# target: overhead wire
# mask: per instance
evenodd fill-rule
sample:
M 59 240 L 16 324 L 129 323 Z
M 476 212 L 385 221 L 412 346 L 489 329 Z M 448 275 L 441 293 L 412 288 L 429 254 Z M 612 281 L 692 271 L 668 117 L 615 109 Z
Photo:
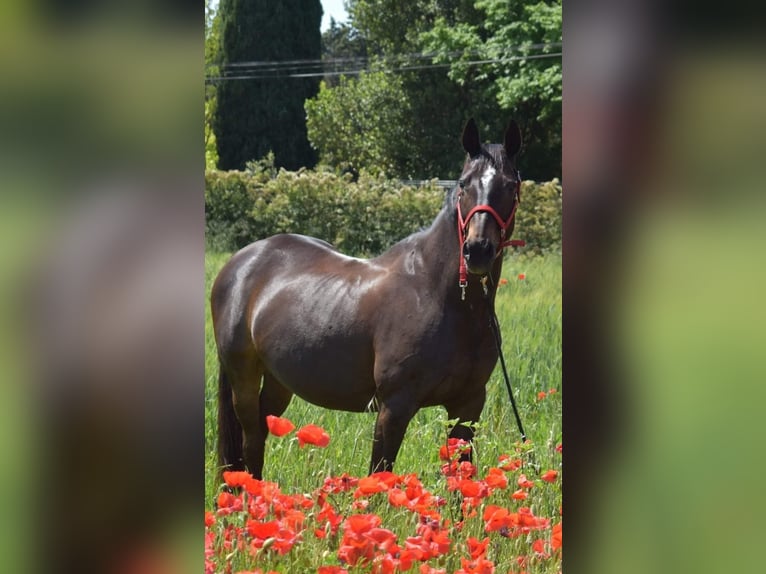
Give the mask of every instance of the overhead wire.
M 306 59 L 275 61 L 246 61 L 230 63 L 220 67 L 222 74 L 205 76 L 206 83 L 218 83 L 224 81 L 287 78 L 304 78 L 349 75 L 357 75 L 371 69 L 379 70 L 386 73 L 395 73 L 407 71 L 446 68 L 456 64 L 467 66 L 498 64 L 516 61 L 555 58 L 562 56 L 562 52 L 520 55 L 516 56 L 497 56 L 490 58 L 462 60 L 456 58 L 486 54 L 488 50 L 468 50 L 447 52 L 417 52 L 372 59 L 364 57 L 321 59 Z M 510 46 L 502 52 L 506 54 L 523 50 L 541 50 L 562 47 L 561 41 L 553 43 L 533 44 L 519 46 Z M 410 63 L 429 59 L 431 63 L 417 64 Z M 452 58 L 451 63 L 442 62 L 443 58 Z

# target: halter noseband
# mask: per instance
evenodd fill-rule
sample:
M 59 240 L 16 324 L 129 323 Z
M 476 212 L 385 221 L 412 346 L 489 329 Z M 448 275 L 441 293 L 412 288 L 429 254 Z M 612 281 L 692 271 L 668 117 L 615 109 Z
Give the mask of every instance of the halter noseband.
M 456 203 L 459 246 L 459 286 L 462 291 L 462 299 L 465 299 L 465 289 L 467 285 L 467 268 L 463 251 L 463 245 L 465 241 L 465 234 L 469 221 L 476 213 L 483 212 L 489 213 L 495 220 L 501 231 L 501 242 L 496 257 L 501 255 L 505 247 L 512 246 L 524 246 L 526 243 L 522 240 L 504 240 L 506 232 L 513 222 L 520 198 L 520 191 L 521 179 L 517 171 L 517 179 L 516 188 L 514 194 L 514 203 L 509 217 L 504 221 L 496 210 L 488 204 L 476 205 L 470 210 L 465 218 L 463 218 L 459 200 L 463 197 L 463 184 L 462 179 L 459 183 L 461 189 L 458 193 Z

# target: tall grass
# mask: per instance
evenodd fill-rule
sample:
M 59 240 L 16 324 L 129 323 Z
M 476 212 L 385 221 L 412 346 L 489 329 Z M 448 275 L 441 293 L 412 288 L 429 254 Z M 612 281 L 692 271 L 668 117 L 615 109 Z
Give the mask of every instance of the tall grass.
M 496 308 L 501 327 L 504 354 L 521 418 L 532 445 L 527 455 L 527 476 L 536 476 L 548 469 L 560 469 L 561 455 L 553 450 L 561 441 L 561 255 L 551 254 L 542 257 L 520 258 L 508 257 L 504 266 L 503 281 L 498 290 Z M 295 397 L 284 415 L 298 426 L 311 423 L 322 426 L 333 438 L 326 449 L 299 449 L 295 438 L 268 438 L 264 479 L 278 483 L 282 492 L 314 492 L 326 478 L 346 473 L 358 477 L 367 475 L 375 413 L 349 413 L 322 409 Z M 396 474 L 416 473 L 428 490 L 449 497 L 440 470 L 439 447 L 446 441 L 447 413 L 440 407 L 421 409 L 410 423 L 396 463 Z M 513 454 L 519 435 L 499 363 L 487 385 L 487 399 L 475 439 L 474 463 L 480 476 L 497 463 L 500 454 Z M 221 485 L 217 482 L 216 425 L 217 360 L 208 303 L 206 300 L 206 501 L 206 509 L 213 509 Z M 277 559 L 269 568 L 279 566 L 286 571 L 316 571 L 318 556 L 329 553 L 327 546 L 316 548 L 317 540 L 313 540 Z M 559 483 L 548 488 L 533 489 L 526 503 L 536 515 L 559 519 L 561 498 Z M 413 527 L 411 514 L 381 505 L 374 510 L 383 516 L 387 527 L 397 532 L 411 533 Z M 498 571 L 507 571 L 516 556 L 530 551 L 517 538 L 497 548 L 495 554 Z M 230 255 L 211 253 L 206 256 L 207 294 L 216 275 Z M 461 566 L 456 557 L 453 564 L 445 564 L 450 573 Z M 548 572 L 542 563 L 528 571 Z M 479 529 L 464 535 L 481 537 L 485 534 Z M 540 401 L 537 393 L 557 390 Z M 510 502 L 506 492 L 502 502 Z

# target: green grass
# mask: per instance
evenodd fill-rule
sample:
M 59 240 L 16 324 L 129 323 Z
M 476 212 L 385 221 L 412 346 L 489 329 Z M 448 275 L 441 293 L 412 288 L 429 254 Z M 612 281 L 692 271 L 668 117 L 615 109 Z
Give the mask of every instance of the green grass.
M 541 257 L 506 260 L 503 275 L 509 282 L 499 287 L 496 305 L 503 338 L 503 351 L 524 427 L 532 445 L 525 471 L 530 478 L 536 478 L 547 469 L 561 470 L 561 455 L 553 449 L 561 441 L 561 259 L 558 254 Z M 299 448 L 293 435 L 268 439 L 264 479 L 277 482 L 284 493 L 313 493 L 327 477 L 348 473 L 354 476 L 365 476 L 368 468 L 375 414 L 359 414 L 321 409 L 295 397 L 284 415 L 299 427 L 310 422 L 321 426 L 331 435 L 331 444 L 325 449 Z M 429 491 L 449 498 L 437 451 L 446 439 L 446 413 L 440 406 L 419 411 L 411 422 L 398 456 L 395 471 L 401 475 L 415 472 Z M 475 440 L 475 462 L 479 478 L 484 476 L 488 468 L 496 465 L 500 454 L 512 454 L 519 435 L 499 364 L 487 385 L 488 396 Z M 208 304 L 206 300 L 206 509 L 213 509 L 220 486 L 216 477 L 216 407 L 217 361 Z M 258 565 L 283 571 L 316 571 L 317 564 L 331 564 L 337 549 L 308 535 L 302 544 L 286 555 Z M 523 505 L 530 506 L 536 516 L 550 517 L 552 524 L 560 519 L 560 479 L 554 486 L 542 482 L 540 488 L 533 488 Z M 414 535 L 412 515 L 372 500 L 369 510 L 380 513 L 386 526 L 404 537 Z M 531 538 L 526 540 L 500 538 L 491 554 L 500 571 L 507 571 L 516 556 L 528 553 Z M 229 254 L 208 254 L 206 258 L 207 294 L 218 271 L 228 258 Z M 510 498 L 518 473 L 514 473 L 506 493 L 495 493 L 489 503 L 518 508 Z M 561 565 L 543 561 L 526 567 L 529 572 L 555 572 Z M 480 520 L 472 523 L 463 536 L 486 537 Z M 446 567 L 450 573 L 461 566 L 456 556 Z M 539 401 L 537 393 L 552 389 L 559 391 Z M 443 514 L 447 517 L 455 510 L 446 509 Z M 522 272 L 526 279 L 517 279 Z

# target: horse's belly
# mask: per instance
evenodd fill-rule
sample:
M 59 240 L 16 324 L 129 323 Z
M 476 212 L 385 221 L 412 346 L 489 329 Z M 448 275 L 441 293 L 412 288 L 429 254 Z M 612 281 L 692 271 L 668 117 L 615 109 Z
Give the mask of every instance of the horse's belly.
M 294 332 L 289 336 L 285 336 L 279 342 L 271 341 L 269 345 L 260 345 L 259 354 L 266 368 L 281 384 L 306 401 L 326 408 L 359 412 L 366 410 L 375 393 L 371 354 L 365 345 L 347 341 L 342 337 L 332 337 L 302 336 Z

